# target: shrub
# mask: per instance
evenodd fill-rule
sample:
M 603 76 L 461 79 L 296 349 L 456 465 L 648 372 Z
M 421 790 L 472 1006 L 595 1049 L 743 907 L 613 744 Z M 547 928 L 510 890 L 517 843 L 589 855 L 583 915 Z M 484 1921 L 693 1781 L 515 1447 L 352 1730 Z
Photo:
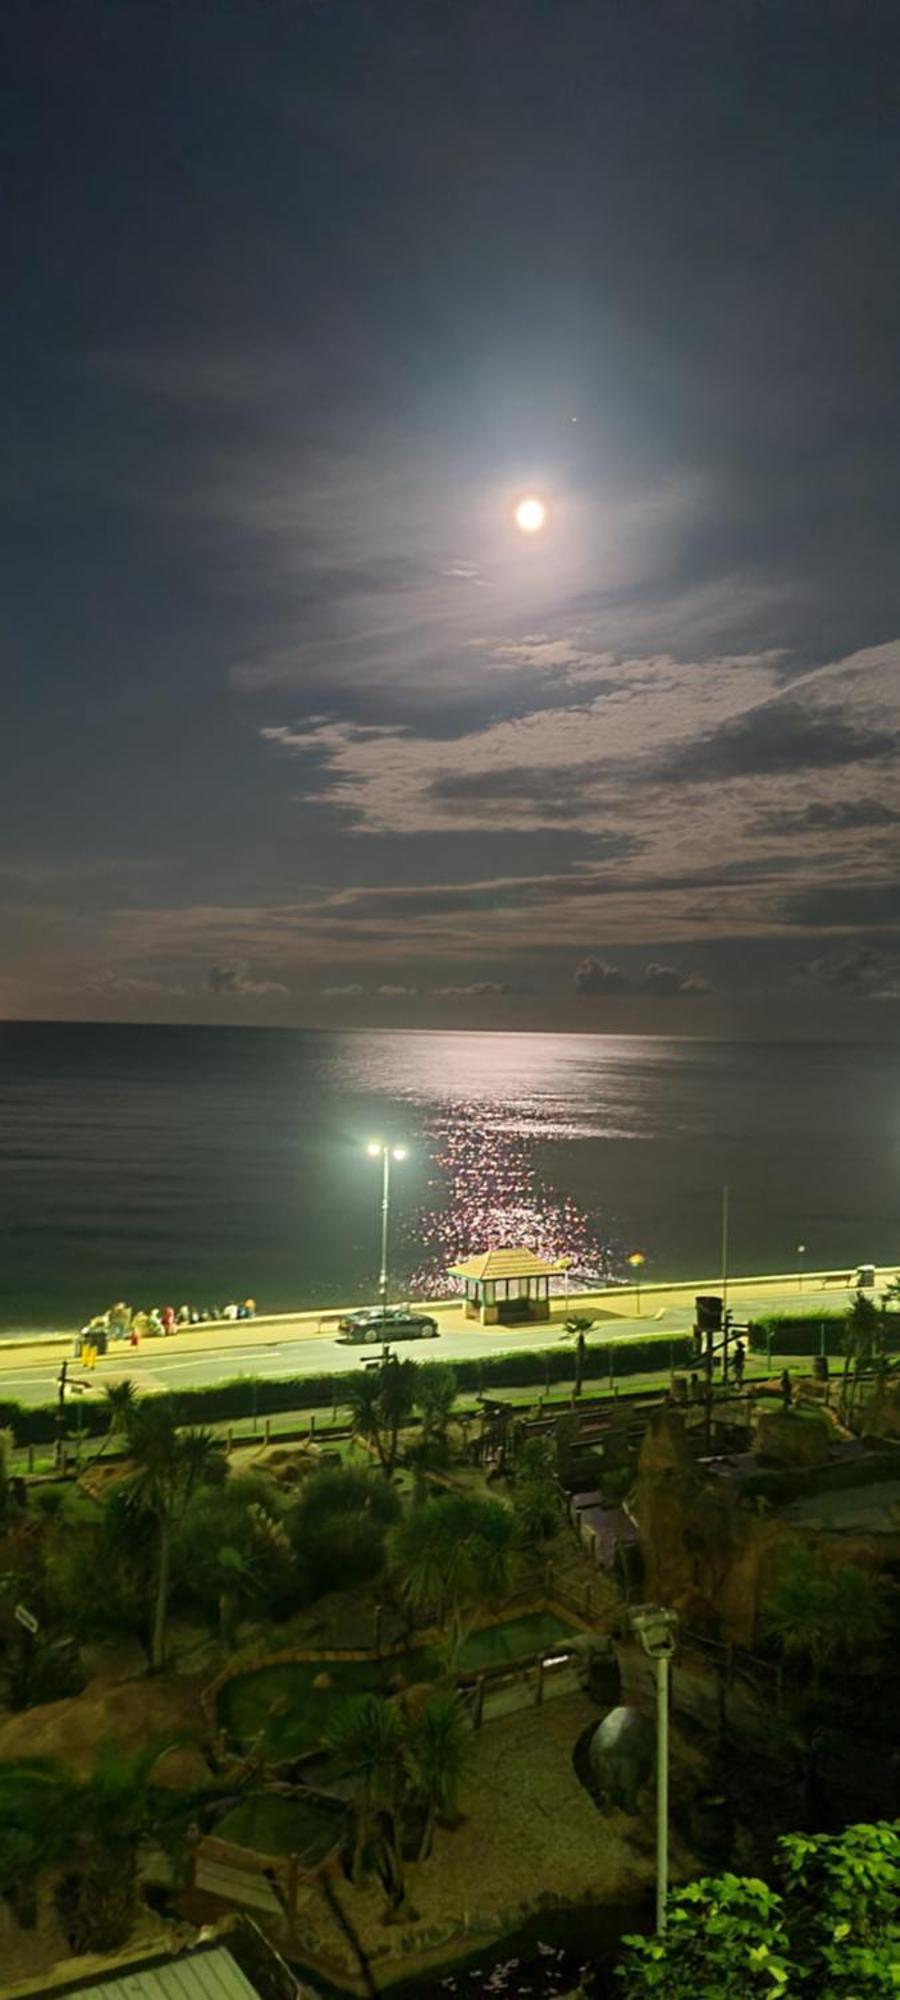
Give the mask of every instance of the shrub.
M 285 1522 L 294 1551 L 298 1586 L 307 1601 L 331 1589 L 348 1587 L 378 1576 L 384 1564 L 386 1531 L 400 1516 L 400 1501 L 393 1487 L 378 1474 L 356 1468 L 324 1470 L 312 1476 Z
M 844 1353 L 848 1314 L 831 1308 L 814 1311 L 765 1315 L 749 1323 L 748 1334 L 749 1345 L 753 1352 L 765 1354 L 769 1351 L 781 1355 L 812 1356 L 824 1351 L 829 1357 Z M 885 1318 L 883 1322 L 883 1339 L 887 1349 L 900 1348 L 900 1315 Z
M 225 1382 L 155 1396 L 154 1404 L 169 1411 L 178 1427 L 234 1422 L 256 1415 L 260 1418 L 300 1410 L 313 1410 L 348 1404 L 360 1377 L 358 1368 L 352 1372 L 324 1373 L 284 1379 L 243 1375 Z M 573 1349 L 558 1345 L 548 1349 L 519 1351 L 453 1362 L 457 1390 L 470 1393 L 500 1387 L 540 1387 L 574 1381 L 575 1357 Z M 691 1365 L 694 1349 L 690 1336 L 670 1337 L 659 1335 L 645 1338 L 589 1342 L 584 1354 L 583 1381 L 600 1385 L 642 1373 L 662 1373 Z M 18 1445 L 51 1443 L 57 1435 L 57 1404 L 28 1407 L 9 1402 L 0 1404 L 0 1427 L 10 1427 Z M 85 1439 L 107 1434 L 110 1415 L 105 1403 L 79 1405 L 80 1435 Z

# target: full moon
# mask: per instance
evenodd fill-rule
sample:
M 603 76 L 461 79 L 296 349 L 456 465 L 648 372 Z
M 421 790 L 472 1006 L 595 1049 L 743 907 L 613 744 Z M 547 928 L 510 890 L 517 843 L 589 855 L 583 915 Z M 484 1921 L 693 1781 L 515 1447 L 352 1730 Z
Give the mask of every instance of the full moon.
M 546 519 L 546 507 L 537 497 L 529 497 L 522 500 L 515 509 L 515 521 L 520 530 L 529 534 L 537 532 L 544 526 Z

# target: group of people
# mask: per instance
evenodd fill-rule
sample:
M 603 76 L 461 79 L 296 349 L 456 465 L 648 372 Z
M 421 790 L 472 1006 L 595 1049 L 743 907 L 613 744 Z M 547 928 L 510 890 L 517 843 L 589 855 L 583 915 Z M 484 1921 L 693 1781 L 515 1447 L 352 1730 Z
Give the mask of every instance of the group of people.
M 101 1350 L 109 1342 L 128 1342 L 135 1347 L 143 1337 L 166 1337 L 178 1329 L 223 1320 L 233 1321 L 251 1319 L 256 1315 L 256 1301 L 249 1297 L 242 1302 L 232 1301 L 221 1308 L 217 1306 L 198 1308 L 185 1303 L 176 1309 L 171 1304 L 135 1311 L 122 1300 L 111 1306 L 104 1313 L 96 1316 L 81 1330 L 80 1349 L 83 1359 L 86 1352 Z

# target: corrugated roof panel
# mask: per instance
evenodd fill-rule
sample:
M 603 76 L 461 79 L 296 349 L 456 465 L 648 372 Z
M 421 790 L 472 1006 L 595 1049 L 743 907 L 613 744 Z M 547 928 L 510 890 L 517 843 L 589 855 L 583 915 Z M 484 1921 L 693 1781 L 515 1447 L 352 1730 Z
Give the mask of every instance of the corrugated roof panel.
M 258 1994 L 228 1950 L 222 1946 L 196 1952 L 152 1967 L 141 1968 L 102 1980 L 88 1988 L 79 1989 L 78 2000 L 258 2000 Z

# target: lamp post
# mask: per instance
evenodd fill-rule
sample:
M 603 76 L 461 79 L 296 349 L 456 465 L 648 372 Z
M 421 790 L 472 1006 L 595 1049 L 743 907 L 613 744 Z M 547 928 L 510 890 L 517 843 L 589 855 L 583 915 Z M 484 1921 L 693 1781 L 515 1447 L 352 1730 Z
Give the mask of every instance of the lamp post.
M 636 1316 L 640 1316 L 641 1302 L 641 1271 L 645 1261 L 644 1253 L 634 1252 L 628 1258 L 629 1265 L 635 1273 L 636 1297 Z
M 668 1779 L 669 1771 L 668 1738 L 669 1663 L 674 1651 L 678 1614 L 662 1607 L 646 1604 L 635 1607 L 630 1614 L 632 1627 L 647 1654 L 656 1664 L 657 1726 L 657 1850 L 656 1930 L 659 1935 L 665 1933 L 667 1918 L 668 1860 Z
M 391 1164 L 392 1160 L 399 1162 L 407 1158 L 407 1149 L 403 1147 L 392 1147 L 380 1141 L 371 1141 L 367 1148 L 369 1156 L 382 1159 L 381 1245 L 381 1262 L 379 1286 L 382 1310 L 386 1310 L 388 1294 L 388 1254 Z
M 801 1294 L 803 1290 L 803 1273 L 804 1269 L 802 1260 L 805 1255 L 806 1247 L 804 1243 L 798 1243 L 796 1246 L 796 1251 L 798 1262 L 798 1287 Z

